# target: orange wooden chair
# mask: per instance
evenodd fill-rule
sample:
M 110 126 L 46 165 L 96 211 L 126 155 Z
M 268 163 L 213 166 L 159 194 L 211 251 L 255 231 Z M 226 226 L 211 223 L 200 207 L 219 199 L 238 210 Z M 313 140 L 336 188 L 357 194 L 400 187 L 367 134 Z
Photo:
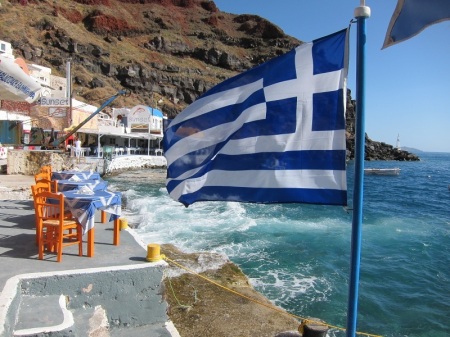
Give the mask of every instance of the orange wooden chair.
M 34 204 L 35 213 L 35 217 L 36 237 L 36 245 L 39 245 L 39 234 L 41 230 L 40 225 L 38 219 L 37 209 L 36 202 L 36 195 L 39 193 L 47 191 L 47 192 L 51 192 L 50 185 L 44 182 L 40 181 L 35 184 L 37 185 L 32 185 L 31 188 Z
M 57 254 L 57 262 L 61 262 L 63 248 L 72 245 L 78 245 L 78 255 L 82 257 L 82 226 L 74 219 L 68 219 L 65 217 L 64 202 L 64 195 L 61 193 L 55 193 L 44 191 L 36 194 L 35 198 L 36 214 L 39 228 L 38 237 L 38 243 L 39 259 L 43 260 L 44 250 L 53 251 Z
M 35 183 L 37 184 L 31 186 L 31 188 L 34 204 L 35 213 L 36 240 L 36 245 L 40 244 L 39 243 L 39 233 L 41 229 L 39 223 L 37 213 L 36 200 L 36 196 L 38 193 L 45 192 L 52 192 L 56 193 L 57 191 L 57 181 L 50 181 L 46 179 L 42 179 Z M 71 212 L 66 210 L 65 215 L 65 219 L 72 219 L 74 218 Z

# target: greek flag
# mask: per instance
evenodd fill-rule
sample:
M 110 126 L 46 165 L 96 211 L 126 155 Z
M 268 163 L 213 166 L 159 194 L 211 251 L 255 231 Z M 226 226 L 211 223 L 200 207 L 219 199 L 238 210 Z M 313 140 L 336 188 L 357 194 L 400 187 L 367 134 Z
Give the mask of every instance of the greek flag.
M 342 205 L 347 205 L 346 178 L 345 104 L 346 100 L 347 54 L 347 29 L 304 44 L 287 53 L 216 85 L 178 115 L 169 125 L 165 132 L 163 146 L 167 162 L 167 174 L 166 187 L 171 197 L 187 206 L 198 201 L 229 201 L 263 203 L 304 203 Z
M 450 20 L 450 0 L 430 0 L 426 1 L 422 0 L 398 0 L 398 2 L 390 22 L 382 49 L 386 48 L 393 45 L 408 39 L 416 35 L 429 26 L 446 20 Z

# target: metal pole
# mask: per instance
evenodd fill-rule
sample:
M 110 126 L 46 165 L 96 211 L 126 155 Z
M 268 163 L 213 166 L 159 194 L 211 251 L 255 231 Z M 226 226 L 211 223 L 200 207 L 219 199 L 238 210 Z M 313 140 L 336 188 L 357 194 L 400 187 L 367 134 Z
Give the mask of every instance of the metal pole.
M 358 303 L 360 269 L 363 208 L 364 161 L 365 151 L 365 55 L 366 34 L 365 25 L 366 18 L 370 17 L 370 8 L 365 6 L 364 1 L 360 1 L 360 6 L 355 9 L 354 15 L 357 20 L 357 55 L 356 78 L 356 128 L 355 151 L 355 177 L 353 199 L 352 240 L 351 243 L 351 264 L 349 290 L 347 321 L 347 337 L 354 337 L 356 334 Z
M 67 92 L 66 94 L 69 100 L 68 122 L 68 126 L 66 127 L 70 127 L 72 124 L 72 108 L 73 110 L 72 101 L 72 80 L 71 69 L 71 65 L 70 58 L 67 62 L 66 67 Z
M 150 144 L 151 132 L 153 121 L 153 113 L 154 113 L 153 109 L 154 109 L 152 105 L 151 110 L 151 120 L 149 124 L 148 135 L 147 134 L 148 138 L 147 151 L 147 155 L 150 155 Z M 152 103 L 153 105 L 153 102 Z
M 97 136 L 97 158 L 100 158 L 100 150 L 101 148 L 100 143 L 100 139 L 101 137 L 99 133 Z

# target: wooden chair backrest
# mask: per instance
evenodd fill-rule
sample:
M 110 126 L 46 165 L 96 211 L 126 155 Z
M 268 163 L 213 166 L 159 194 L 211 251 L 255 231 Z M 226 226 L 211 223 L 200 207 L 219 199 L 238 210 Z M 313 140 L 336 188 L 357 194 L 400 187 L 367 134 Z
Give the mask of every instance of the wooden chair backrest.
M 42 166 L 40 172 L 41 173 L 47 173 L 51 175 L 52 171 L 52 169 L 51 165 L 45 165 L 47 166 Z
M 32 193 L 33 199 L 34 201 L 35 199 L 37 194 L 41 192 L 47 191 L 51 191 L 50 190 L 47 184 L 41 183 L 36 183 L 36 184 L 31 186 Z
M 36 215 L 39 221 L 53 220 L 58 221 L 58 225 L 62 228 L 64 224 L 64 195 L 61 193 L 55 193 L 47 191 L 38 192 L 35 196 Z
M 34 176 L 35 178 L 35 182 L 37 182 L 42 179 L 52 180 L 51 179 L 51 174 L 47 172 L 41 172 L 39 173 Z
M 37 179 L 35 186 L 39 187 L 40 188 L 44 188 L 44 191 L 58 192 L 58 181 L 54 180 L 54 181 L 49 180 L 45 178 L 43 178 L 38 180 Z M 46 190 L 45 188 L 46 186 Z
M 31 187 L 34 204 L 35 213 L 36 217 L 36 223 L 38 220 L 37 205 L 36 200 L 38 194 L 44 192 L 52 192 L 51 189 L 50 185 L 42 181 L 40 181 L 33 185 Z

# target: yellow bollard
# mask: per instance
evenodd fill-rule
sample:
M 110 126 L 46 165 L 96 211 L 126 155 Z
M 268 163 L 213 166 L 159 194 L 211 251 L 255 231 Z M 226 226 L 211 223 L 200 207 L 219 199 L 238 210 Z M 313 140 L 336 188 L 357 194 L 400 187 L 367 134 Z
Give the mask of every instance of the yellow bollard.
M 123 230 L 128 228 L 128 224 L 127 219 L 123 218 L 121 218 L 119 219 L 120 225 L 120 230 Z
M 298 330 L 303 337 L 324 337 L 326 336 L 329 329 L 327 325 L 322 321 L 316 318 L 308 318 L 303 320 L 301 324 L 298 328 Z
M 156 244 L 148 244 L 147 247 L 147 255 L 146 260 L 149 262 L 156 262 L 161 260 L 162 258 L 161 254 L 160 253 L 160 245 Z

